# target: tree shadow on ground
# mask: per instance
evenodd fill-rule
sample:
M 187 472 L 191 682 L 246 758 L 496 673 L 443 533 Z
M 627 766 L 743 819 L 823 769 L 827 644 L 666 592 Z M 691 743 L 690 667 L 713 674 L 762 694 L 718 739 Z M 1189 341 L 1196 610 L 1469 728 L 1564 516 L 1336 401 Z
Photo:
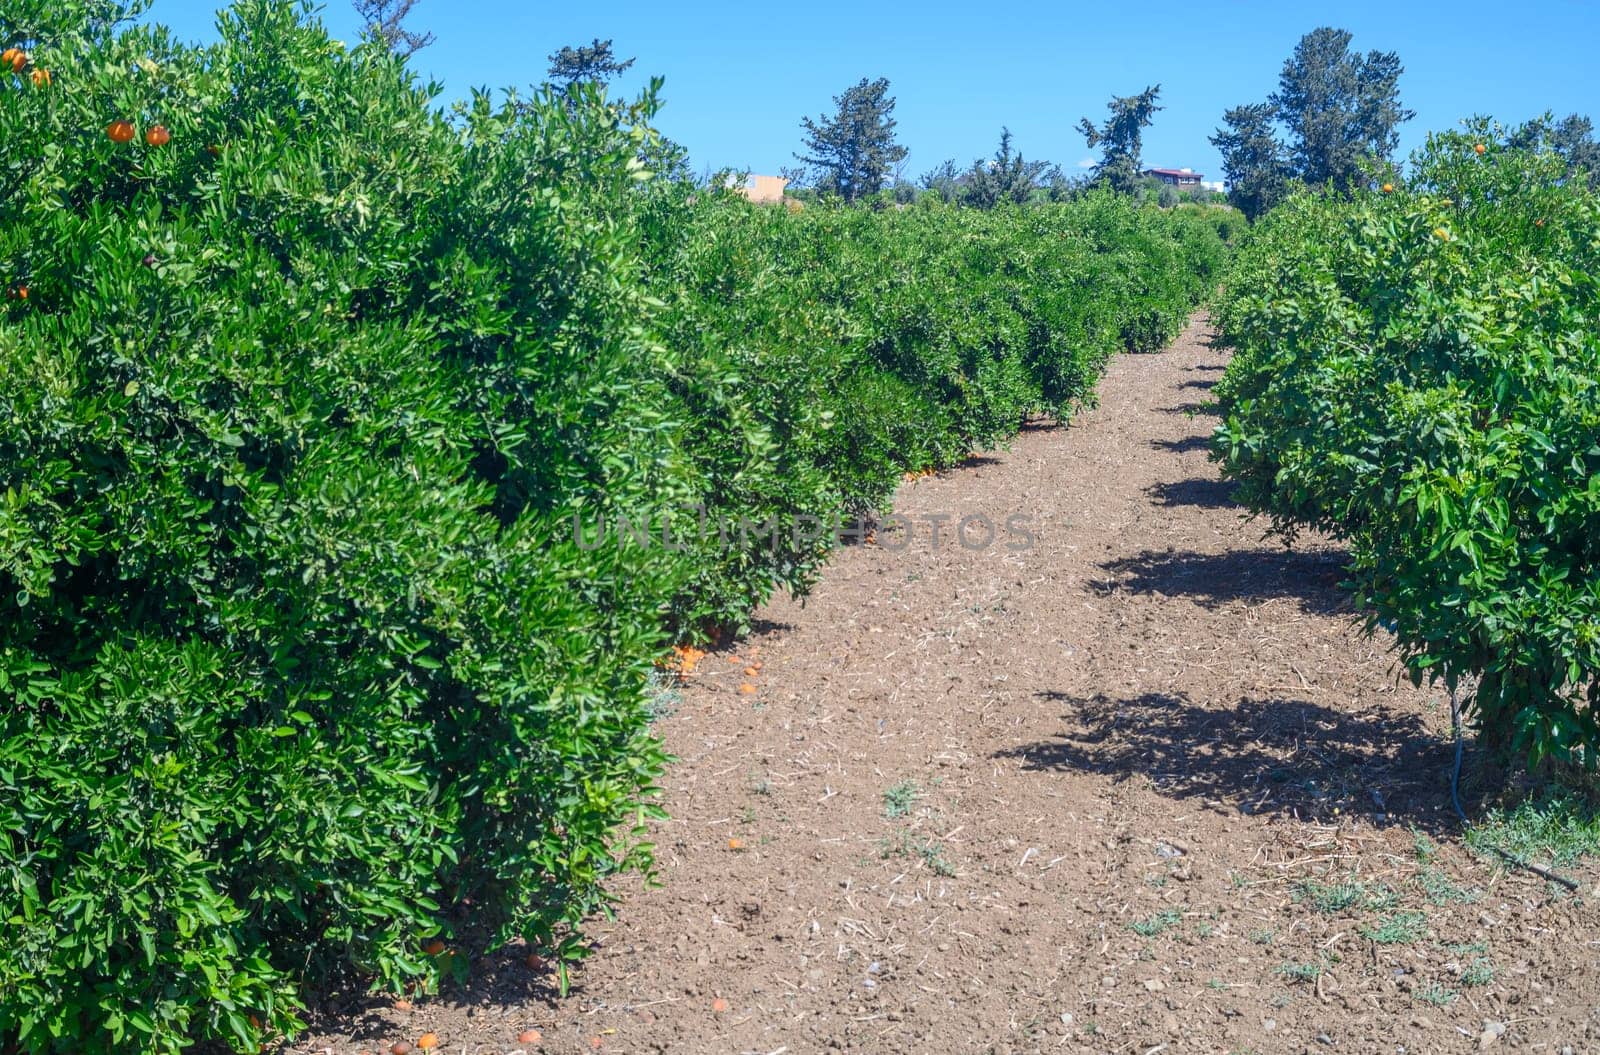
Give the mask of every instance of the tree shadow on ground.
M 527 947 L 519 945 L 473 957 L 469 979 L 463 984 L 446 981 L 436 995 L 416 998 L 416 1004 L 434 1013 L 463 1008 L 473 1015 L 496 1016 L 503 1009 L 541 1008 L 553 1006 L 559 997 L 557 978 L 547 964 L 535 969 L 526 964 Z M 412 1038 L 419 1029 L 411 1014 L 395 1008 L 395 996 L 364 993 L 312 996 L 305 1016 L 308 1026 L 307 1035 L 347 1038 L 375 1051 L 386 1051 L 397 1038 Z M 509 1032 L 508 1042 L 520 1028 L 515 1016 L 505 1018 Z M 574 975 L 568 994 L 582 991 L 581 975 Z M 471 949 L 473 942 L 466 939 L 460 946 Z
M 1100 565 L 1112 578 L 1091 584 L 1103 592 L 1127 591 L 1188 598 L 1207 608 L 1282 598 L 1295 599 L 1304 612 L 1316 614 L 1354 613 L 1340 585 L 1349 560 L 1344 551 L 1333 548 L 1281 551 L 1250 549 L 1229 550 L 1216 554 L 1191 551 L 1146 551 Z
M 1182 389 L 1191 389 L 1204 390 L 1208 391 L 1215 387 L 1216 381 L 1212 379 L 1197 379 L 1182 382 L 1179 386 Z
M 1194 434 L 1178 440 L 1151 440 L 1151 448 L 1179 454 L 1206 451 L 1210 448 L 1210 434 Z
M 1159 412 L 1177 415 L 1194 416 L 1218 416 L 1217 406 L 1210 402 L 1200 402 L 1190 401 L 1167 407 L 1156 408 Z
M 1210 478 L 1193 478 L 1169 483 L 1159 483 L 1147 488 L 1145 493 L 1163 507 L 1191 506 L 1213 509 L 1238 506 L 1233 496 L 1238 486 L 1233 482 Z
M 1063 731 L 1052 738 L 999 751 L 993 757 L 1019 760 L 1024 772 L 1096 772 L 1120 781 L 1146 777 L 1158 793 L 1171 798 L 1210 800 L 1252 815 L 1291 815 L 1304 820 L 1364 813 L 1436 830 L 1455 830 L 1455 816 L 1448 808 L 1448 771 L 1453 756 L 1451 743 L 1428 733 L 1419 715 L 1399 715 L 1381 706 L 1354 715 L 1295 698 L 1244 698 L 1231 708 L 1198 706 L 1182 694 L 1148 693 L 1126 699 L 1100 695 L 1067 699 Z M 1060 693 L 1040 693 L 1046 699 L 1061 699 Z

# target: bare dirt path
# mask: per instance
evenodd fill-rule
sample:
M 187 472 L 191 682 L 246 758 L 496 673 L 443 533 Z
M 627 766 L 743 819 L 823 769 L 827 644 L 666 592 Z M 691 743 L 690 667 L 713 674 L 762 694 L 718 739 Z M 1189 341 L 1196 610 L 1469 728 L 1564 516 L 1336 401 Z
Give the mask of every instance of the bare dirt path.
M 702 661 L 660 729 L 679 762 L 668 775 L 659 890 L 628 890 L 617 921 L 595 926 L 596 950 L 567 999 L 551 999 L 547 977 L 505 954 L 476 966 L 473 986 L 405 1012 L 378 1005 L 328 1021 L 300 1050 L 381 1050 L 435 1029 L 446 1051 L 764 1052 L 1438 1052 L 1500 1047 L 1554 1052 L 1600 1050 L 1595 930 L 1590 910 L 1523 875 L 1506 875 L 1460 851 L 1443 784 L 1449 753 L 1439 695 L 1398 685 L 1386 641 L 1362 639 L 1338 590 L 1343 554 L 1312 539 L 1288 551 L 1245 522 L 1206 456 L 1206 396 L 1225 362 L 1200 319 L 1165 353 L 1119 358 L 1101 385 L 1102 404 L 1065 427 L 1025 431 L 1010 449 L 902 487 L 895 510 L 914 522 L 910 545 L 846 547 L 807 602 L 773 602 L 753 639 Z M 1000 531 L 986 549 L 955 544 L 955 520 L 983 513 Z M 1031 549 L 1003 529 L 1012 515 L 1025 517 Z M 927 517 L 949 514 L 936 547 Z M 539 1046 L 514 1043 L 530 1027 L 543 1033 Z

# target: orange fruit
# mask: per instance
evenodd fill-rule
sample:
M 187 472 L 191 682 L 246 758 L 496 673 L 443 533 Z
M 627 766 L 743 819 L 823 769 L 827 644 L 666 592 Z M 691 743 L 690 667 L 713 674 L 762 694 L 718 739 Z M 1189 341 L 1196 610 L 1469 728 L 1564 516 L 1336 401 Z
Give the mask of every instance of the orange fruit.
M 542 1035 L 537 1029 L 527 1029 L 518 1034 L 517 1040 L 519 1044 L 538 1044 L 542 1039 Z
M 436 938 L 430 941 L 424 946 L 424 950 L 428 955 L 437 956 L 444 952 L 446 947 L 445 943 L 441 940 Z
M 719 997 L 713 1000 L 712 1005 L 712 1010 L 716 1013 L 726 1013 L 729 1009 L 729 1004 L 727 1000 Z
M 28 57 L 26 53 L 18 49 L 12 49 L 10 58 L 8 61 L 14 73 L 20 73 L 25 67 L 28 61 Z
M 26 285 L 18 287 L 17 294 L 20 300 L 27 300 L 29 297 L 29 289 Z
M 36 69 L 31 73 L 31 82 L 35 88 L 41 88 L 49 86 L 52 82 L 52 76 L 50 70 Z
M 744 674 L 748 677 L 755 677 L 758 672 L 757 668 L 754 666 L 749 666 L 744 669 Z
M 4 52 L 0 52 L 0 64 L 10 66 L 18 55 L 22 54 L 21 50 L 15 47 L 4 49 Z
M 393 1044 L 389 1050 L 391 1055 L 409 1055 L 412 1049 L 411 1045 L 405 1041 L 398 1041 Z
M 108 125 L 106 131 L 108 136 L 114 143 L 125 144 L 133 140 L 135 133 L 134 125 L 126 120 L 117 120 Z
M 149 128 L 145 134 L 145 140 L 149 146 L 158 148 L 167 145 L 171 139 L 170 131 L 165 126 L 158 124 Z
M 691 646 L 674 646 L 674 666 L 680 675 L 692 674 L 698 664 L 706 655 L 705 651 Z
M 422 1050 L 429 1050 L 437 1047 L 439 1043 L 439 1039 L 436 1033 L 432 1032 L 426 1032 L 417 1040 L 417 1047 Z
M 1394 185 L 1391 183 L 1386 183 L 1382 185 L 1382 193 L 1388 194 L 1394 192 Z
M 1483 143 L 1479 143 L 1474 146 L 1475 153 L 1482 156 L 1486 151 L 1486 147 Z
M 747 695 L 755 693 L 757 690 L 756 686 L 747 682 L 742 684 L 741 684 L 738 691 L 741 694 Z
M 727 842 L 728 848 L 735 851 L 743 849 L 743 841 L 737 838 L 729 838 Z

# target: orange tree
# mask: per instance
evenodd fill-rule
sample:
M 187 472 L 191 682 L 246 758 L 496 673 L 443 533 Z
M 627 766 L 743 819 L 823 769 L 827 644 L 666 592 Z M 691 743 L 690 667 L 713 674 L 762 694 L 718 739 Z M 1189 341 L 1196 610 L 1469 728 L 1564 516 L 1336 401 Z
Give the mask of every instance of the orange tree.
M 1352 542 L 1352 585 L 1373 626 L 1393 630 L 1413 677 L 1475 686 L 1467 704 L 1488 745 L 1596 765 L 1600 742 L 1600 282 L 1600 199 L 1567 176 L 1558 156 L 1511 148 L 1498 128 L 1480 119 L 1461 132 L 1433 136 L 1411 162 L 1411 178 L 1353 198 L 1301 196 L 1270 215 L 1236 259 L 1219 320 L 1237 354 L 1217 389 L 1223 416 L 1213 447 L 1248 502 L 1288 536 L 1304 526 L 1325 530 Z
M 289 5 L 245 0 L 223 15 L 214 47 L 181 47 L 161 27 L 115 24 L 122 8 L 79 0 L 16 0 L 0 16 L 0 38 L 54 74 L 48 86 L 14 75 L 0 89 L 0 264 L 13 293 L 0 309 L 0 813 L 6 948 L 0 955 L 0 1041 L 32 1050 L 169 1050 L 210 1037 L 244 1050 L 293 1025 L 299 987 L 349 972 L 429 986 L 451 960 L 428 956 L 423 943 L 452 932 L 470 900 L 474 927 L 574 954 L 569 927 L 602 905 L 604 878 L 647 859 L 632 830 L 663 758 L 647 727 L 644 684 L 664 631 L 659 603 L 681 576 L 669 553 L 579 550 L 554 526 L 569 499 L 623 505 L 670 486 L 670 429 L 655 407 L 628 221 L 595 208 L 634 187 L 640 114 L 598 100 L 493 107 L 481 99 L 448 122 L 401 64 L 376 47 L 343 48 Z
M 1065 418 L 1094 398 L 1095 384 L 1113 354 L 1154 349 L 1175 335 L 1217 279 L 1224 251 L 1210 212 L 1143 209 L 1124 196 L 1099 191 L 1071 204 L 978 210 L 935 203 L 885 211 L 821 204 L 791 215 L 672 183 L 655 189 L 644 209 L 653 283 L 665 306 L 654 322 L 676 364 L 669 379 L 684 422 L 682 436 L 697 502 L 713 521 L 773 520 L 780 526 L 767 548 L 726 547 L 713 535 L 690 556 L 695 574 L 673 600 L 673 617 L 683 626 L 740 624 L 775 586 L 804 589 L 829 549 L 807 526 L 869 513 L 890 498 L 903 470 L 947 467 L 1002 442 L 1031 414 Z

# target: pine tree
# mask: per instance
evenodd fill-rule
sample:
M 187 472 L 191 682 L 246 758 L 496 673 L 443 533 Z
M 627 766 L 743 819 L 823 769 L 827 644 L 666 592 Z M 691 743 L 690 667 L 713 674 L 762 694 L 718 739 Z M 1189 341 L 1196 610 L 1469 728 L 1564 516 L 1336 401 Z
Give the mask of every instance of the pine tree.
M 969 174 L 964 199 L 967 204 L 982 208 L 993 208 L 1005 200 L 1020 204 L 1027 202 L 1038 185 L 1038 181 L 1049 169 L 1048 163 L 1043 161 L 1027 162 L 1020 153 L 1012 151 L 1012 135 L 1007 128 L 1003 128 L 999 146 L 991 162 L 975 161 Z
M 1224 125 L 1208 140 L 1217 148 L 1223 159 L 1224 174 L 1229 184 L 1229 201 L 1252 221 L 1272 207 L 1287 194 L 1289 175 L 1283 149 L 1274 132 L 1276 110 L 1269 102 L 1234 107 L 1224 114 Z
M 1153 115 L 1164 108 L 1156 105 L 1161 86 L 1156 85 L 1135 96 L 1113 98 L 1108 105 L 1111 115 L 1103 125 L 1097 126 L 1087 117 L 1081 120 L 1078 127 L 1090 148 L 1101 147 L 1102 157 L 1094 172 L 1094 181 L 1124 193 L 1132 191 L 1137 183 L 1141 166 L 1142 130 L 1152 123 Z
M 550 82 L 566 88 L 578 83 L 587 82 L 607 83 L 633 66 L 636 60 L 632 58 L 620 62 L 614 57 L 611 39 L 603 40 L 595 38 L 590 45 L 566 46 L 548 56 L 549 65 L 548 76 Z
M 1600 189 L 1600 143 L 1593 137 L 1593 125 L 1590 118 L 1574 113 L 1558 121 L 1549 112 L 1520 126 L 1508 136 L 1508 145 L 1528 149 L 1546 149 L 1554 152 L 1567 164 L 1568 179 L 1582 179 L 1593 189 Z
M 942 200 L 948 203 L 956 202 L 961 196 L 966 182 L 966 176 L 960 169 L 954 158 L 943 161 L 920 177 L 918 183 L 923 188 L 937 193 Z
M 881 190 L 892 170 L 908 155 L 907 149 L 895 142 L 894 98 L 888 95 L 889 82 L 884 77 L 871 82 L 864 78 L 835 98 L 836 112 L 832 117 L 802 118 L 807 153 L 795 155 L 797 159 L 821 172 L 819 187 L 837 194 L 848 203 Z
M 418 0 L 353 0 L 353 7 L 372 35 L 383 42 L 392 51 L 405 57 L 410 57 L 420 50 L 435 42 L 435 36 L 431 33 L 418 33 L 407 30 L 404 26 L 404 20 L 410 15 Z
M 1351 32 L 1322 26 L 1303 36 L 1282 69 L 1279 88 L 1268 100 L 1289 134 L 1289 153 L 1295 175 L 1309 184 L 1347 189 L 1362 180 L 1361 162 L 1367 158 L 1388 159 L 1398 147 L 1398 126 L 1416 115 L 1399 103 L 1398 80 L 1404 69 L 1396 53 L 1372 51 L 1363 56 L 1350 50 Z

